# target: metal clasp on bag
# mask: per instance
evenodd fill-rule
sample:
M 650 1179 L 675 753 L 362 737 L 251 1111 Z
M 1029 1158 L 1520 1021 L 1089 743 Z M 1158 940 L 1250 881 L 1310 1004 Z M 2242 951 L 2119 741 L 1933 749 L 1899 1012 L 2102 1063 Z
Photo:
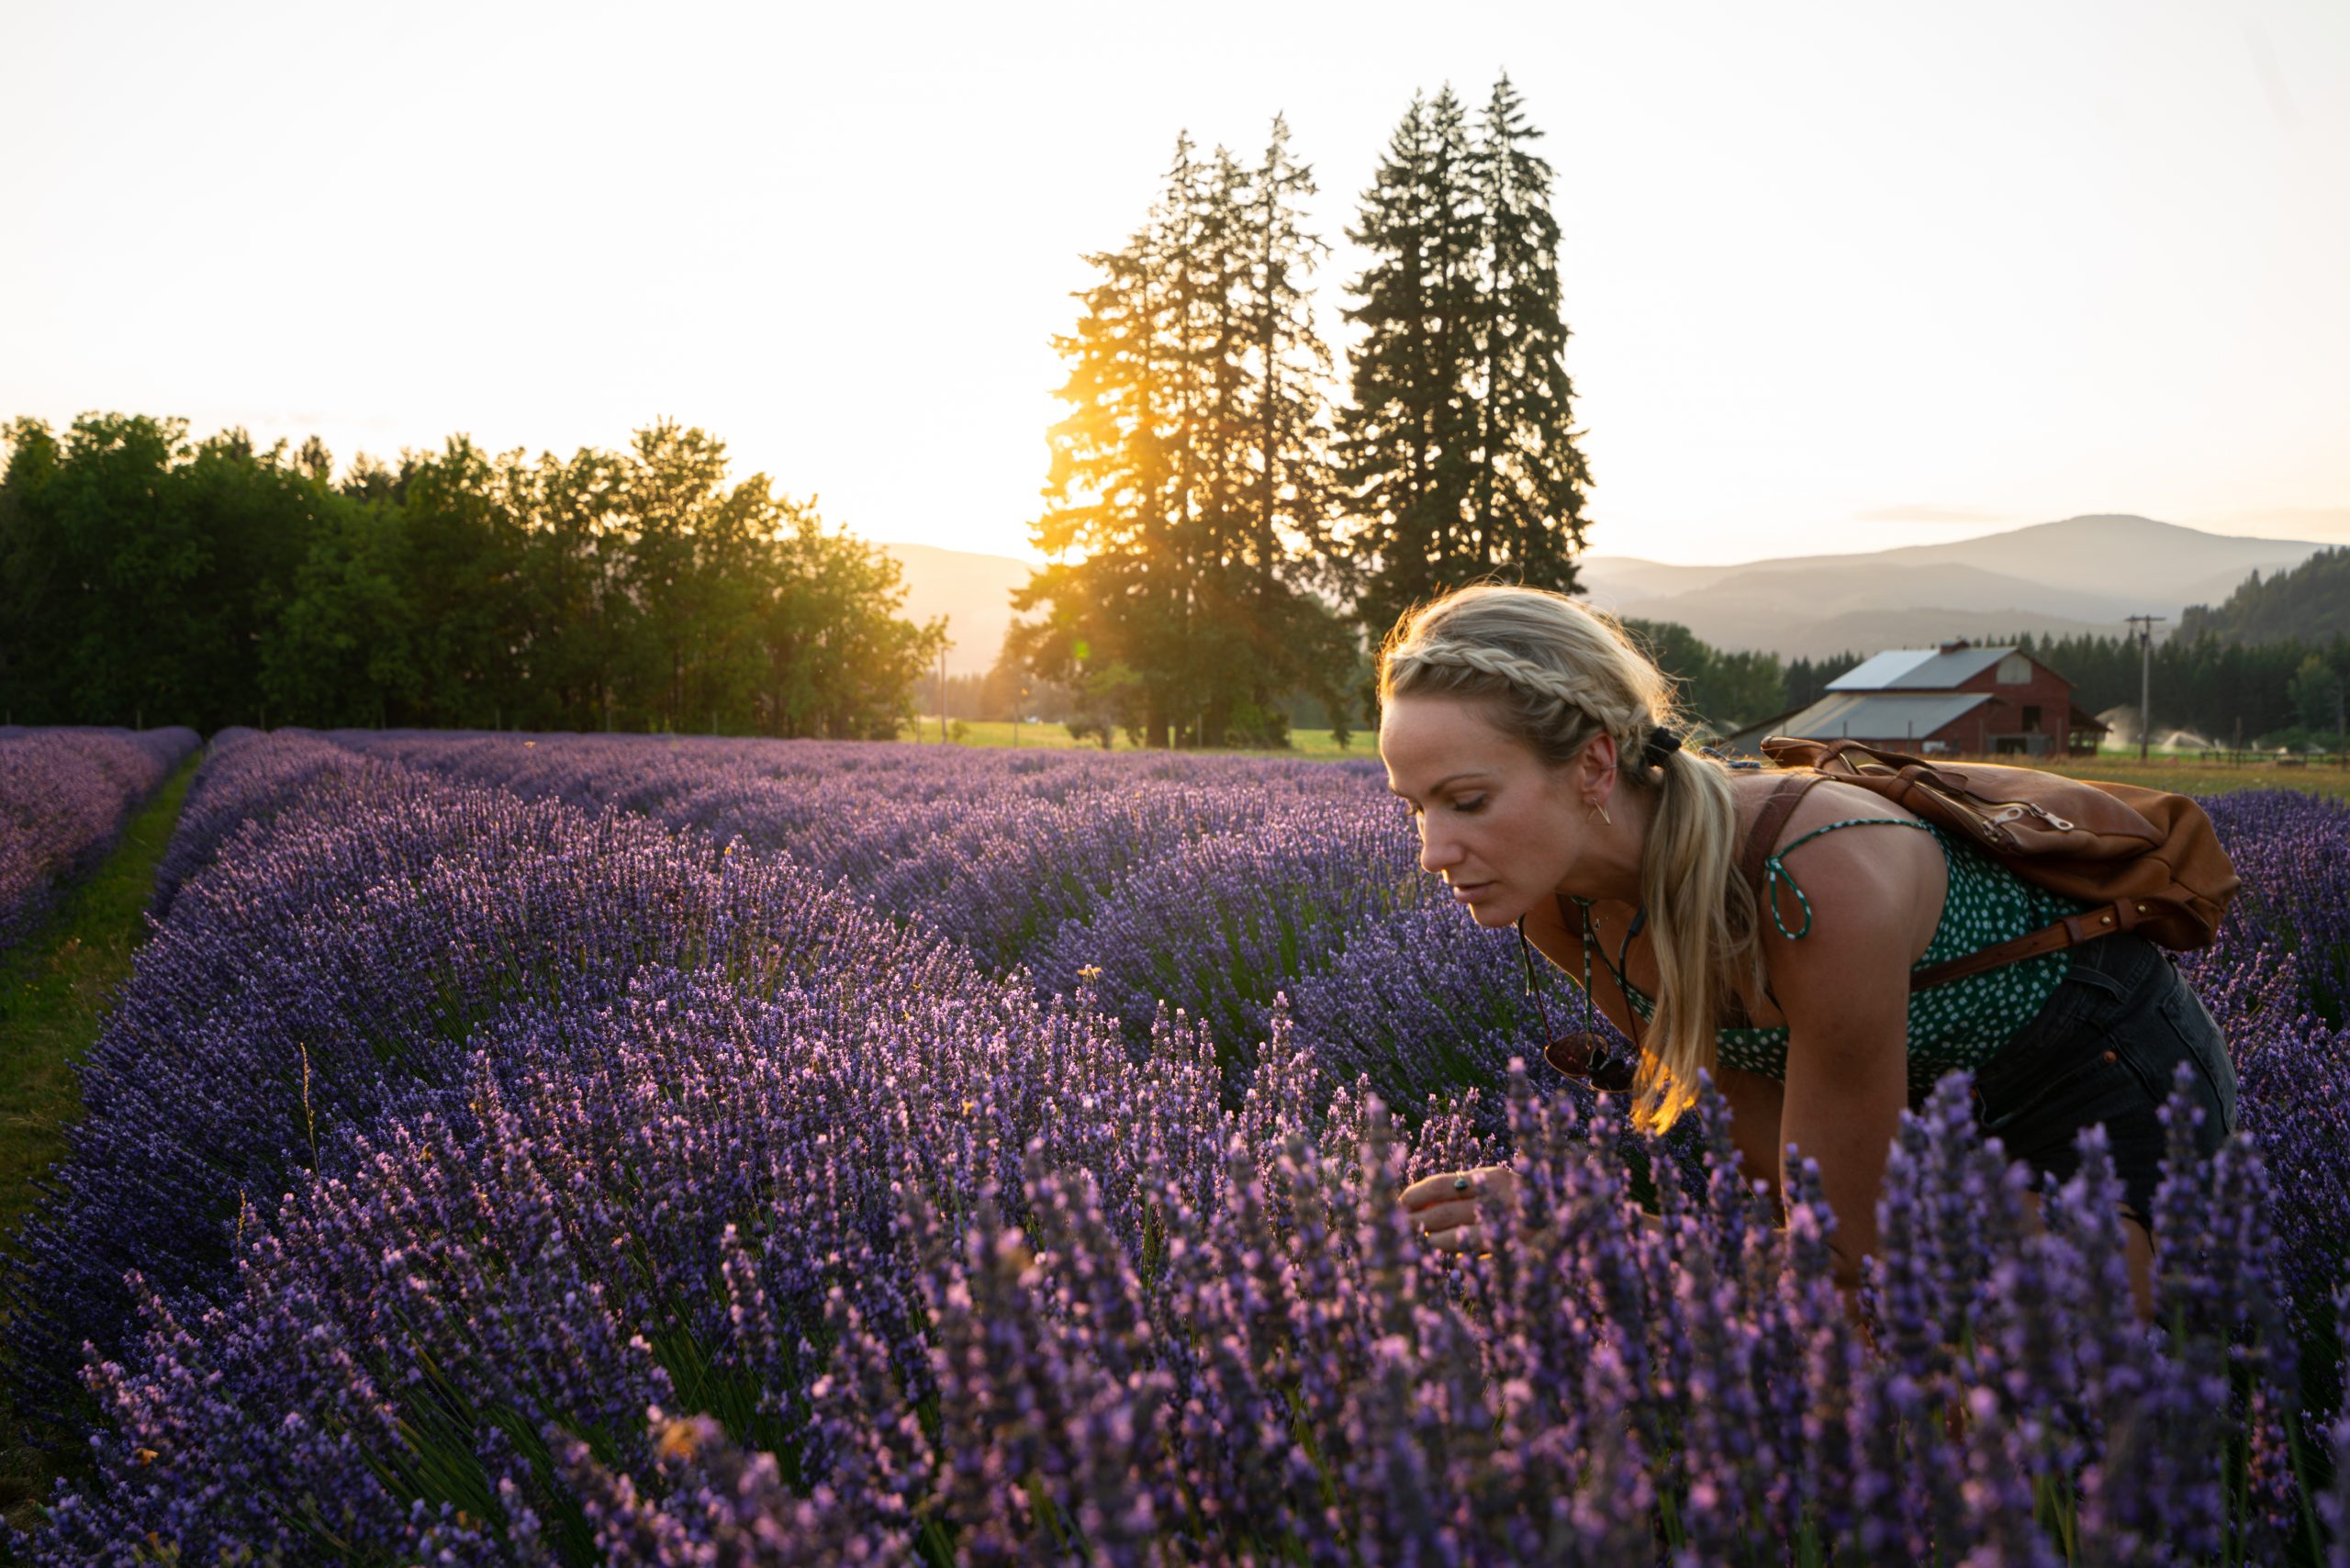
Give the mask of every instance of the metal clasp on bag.
M 2037 804 L 2025 802 L 2009 802 L 1996 811 L 1984 813 L 1984 820 L 1989 823 L 2005 823 L 2017 821 L 2028 815 L 2037 817 L 2058 831 L 2073 831 L 2076 824 L 2051 812 Z

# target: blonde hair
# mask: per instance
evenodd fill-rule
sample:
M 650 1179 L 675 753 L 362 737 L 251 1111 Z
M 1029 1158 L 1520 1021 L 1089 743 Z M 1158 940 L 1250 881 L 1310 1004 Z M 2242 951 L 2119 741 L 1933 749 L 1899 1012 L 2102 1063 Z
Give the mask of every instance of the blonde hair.
M 1698 1070 L 1715 1070 L 1715 1024 L 1741 973 L 1762 980 L 1756 906 L 1737 873 L 1737 823 L 1728 772 L 1720 763 L 1685 749 L 1670 749 L 1653 767 L 1642 756 L 1656 732 L 1686 728 L 1672 681 L 1629 640 L 1617 622 L 1556 592 L 1516 585 L 1479 584 L 1460 588 L 1407 612 L 1383 641 L 1378 666 L 1378 700 L 1438 694 L 1483 703 L 1496 729 L 1527 745 L 1550 768 L 1569 766 L 1600 733 L 1612 736 L 1619 756 L 1619 785 L 1651 796 L 1651 826 L 1642 850 L 1639 882 L 1662 984 L 1633 1086 L 1635 1121 L 1662 1133 L 1695 1100 Z

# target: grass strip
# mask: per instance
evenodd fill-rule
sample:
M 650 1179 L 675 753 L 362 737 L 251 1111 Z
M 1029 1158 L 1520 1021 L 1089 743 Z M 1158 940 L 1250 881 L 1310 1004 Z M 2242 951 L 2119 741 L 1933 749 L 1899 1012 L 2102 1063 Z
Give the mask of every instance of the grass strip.
M 92 877 L 63 892 L 49 920 L 15 949 L 0 956 L 0 1235 L 12 1251 L 23 1220 L 39 1200 L 34 1183 L 65 1153 L 64 1128 L 82 1114 L 77 1064 L 98 1036 L 106 1010 L 131 969 L 133 955 L 147 934 L 145 913 L 155 886 L 155 874 L 199 760 L 191 756 L 131 818 L 108 858 Z M 17 1528 L 29 1526 L 56 1473 L 53 1457 L 21 1443 L 10 1411 L 0 1448 L 0 1506 Z
M 2095 757 L 2078 757 L 2036 765 L 2073 778 L 2126 783 L 2196 795 L 2216 795 L 2241 790 L 2286 790 L 2336 799 L 2350 799 L 2350 768 L 2325 761 L 2280 764 L 2272 760 L 2235 764 L 2187 757 L 2166 758 L 2157 755 L 2143 763 L 2133 756 L 2105 755 Z

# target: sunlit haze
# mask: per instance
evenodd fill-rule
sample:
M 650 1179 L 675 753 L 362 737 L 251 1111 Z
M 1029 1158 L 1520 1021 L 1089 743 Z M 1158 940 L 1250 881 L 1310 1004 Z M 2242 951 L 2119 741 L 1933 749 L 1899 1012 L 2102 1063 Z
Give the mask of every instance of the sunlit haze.
M 1142 218 L 1179 130 L 1253 156 L 1279 110 L 1318 180 L 1324 329 L 1344 351 L 1343 286 L 1360 265 L 1341 232 L 1412 93 L 1449 82 L 1474 105 L 1506 68 L 1555 167 L 1569 361 L 1593 474 L 1591 548 L 1684 563 L 1935 542 L 2086 512 L 2131 512 L 2222 532 L 2350 543 L 2350 7 L 2336 3 L 1869 6 L 88 6 L 0 2 L 0 417 L 122 409 L 329 442 L 340 464 L 468 432 L 490 450 L 613 446 L 664 414 L 719 434 L 735 458 L 865 537 L 1026 556 L 1061 371 L 1049 339 L 1071 327 L 1087 251 L 1115 248 Z

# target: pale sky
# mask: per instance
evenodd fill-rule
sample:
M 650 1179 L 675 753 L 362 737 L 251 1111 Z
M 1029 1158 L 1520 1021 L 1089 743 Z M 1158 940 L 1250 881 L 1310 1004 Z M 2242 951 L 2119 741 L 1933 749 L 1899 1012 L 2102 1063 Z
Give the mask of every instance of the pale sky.
M 0 418 L 110 409 L 184 416 L 197 435 L 241 423 L 263 439 L 320 432 L 342 463 L 468 432 L 491 450 L 618 446 L 657 416 L 691 422 L 861 536 L 1026 556 L 1061 370 L 1048 340 L 1072 324 L 1084 251 L 1115 248 L 1139 221 L 1180 129 L 1253 157 L 1279 110 L 1320 182 L 1321 312 L 1342 351 L 1343 286 L 1360 267 L 1341 232 L 1412 93 L 1449 81 L 1473 106 L 1507 69 L 1557 170 L 1569 364 L 1590 463 L 1593 549 L 1689 563 L 1935 542 L 2090 511 L 2126 511 L 2224 532 L 2350 543 L 2350 7 L 2338 0 L 1896 5 L 1034 5 L 707 6 L 0 4 Z

